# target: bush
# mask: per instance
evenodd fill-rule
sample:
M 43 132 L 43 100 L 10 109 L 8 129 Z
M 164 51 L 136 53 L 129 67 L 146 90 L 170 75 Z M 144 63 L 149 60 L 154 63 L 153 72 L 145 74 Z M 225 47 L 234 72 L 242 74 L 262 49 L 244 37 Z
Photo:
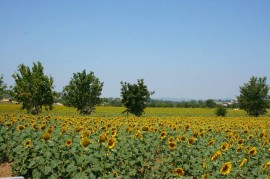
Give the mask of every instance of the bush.
M 216 115 L 219 116 L 225 117 L 227 113 L 227 111 L 226 107 L 222 106 L 219 106 L 216 110 Z

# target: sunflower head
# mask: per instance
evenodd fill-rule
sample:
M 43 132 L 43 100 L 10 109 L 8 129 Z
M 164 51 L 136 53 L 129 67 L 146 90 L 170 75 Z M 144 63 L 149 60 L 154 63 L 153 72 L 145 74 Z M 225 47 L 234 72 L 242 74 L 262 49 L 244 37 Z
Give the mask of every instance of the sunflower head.
M 24 146 L 27 148 L 31 146 L 32 142 L 29 138 L 28 141 L 27 139 L 24 143 Z
M 41 138 L 45 140 L 49 140 L 51 138 L 51 134 L 47 132 L 43 134 Z
M 239 166 L 239 168 L 242 168 L 243 166 L 247 161 L 247 159 L 245 157 L 241 162 Z
M 239 145 L 242 145 L 244 143 L 244 139 L 239 139 L 238 142 Z
M 185 173 L 183 168 L 176 168 L 175 170 L 175 174 L 179 176 L 183 176 L 184 174 Z
M 21 125 L 18 125 L 17 128 L 18 131 L 20 132 L 25 129 L 25 126 Z
M 98 141 L 100 143 L 105 142 L 107 139 L 107 135 L 103 133 L 103 134 L 100 135 Z
M 174 141 L 174 137 L 169 137 L 168 140 L 168 142 L 173 142 Z
M 116 140 L 114 138 L 110 138 L 109 140 L 108 138 L 108 146 L 110 149 L 114 148 L 116 144 Z
M 176 149 L 177 146 L 175 142 L 169 142 L 168 145 L 169 149 L 173 150 Z
M 222 151 L 227 151 L 229 147 L 229 144 L 225 142 L 225 143 L 222 144 L 220 148 Z
M 210 174 L 205 173 L 202 175 L 202 179 L 208 179 L 209 175 Z
M 72 140 L 70 139 L 71 140 L 66 140 L 65 142 L 65 146 L 70 147 L 72 144 Z
M 142 131 L 144 131 L 148 132 L 149 131 L 149 127 L 147 126 L 143 126 L 142 129 Z
M 213 145 L 215 143 L 215 139 L 212 138 L 208 143 L 208 145 Z
M 249 141 L 250 140 L 254 137 L 253 136 L 251 133 L 248 137 Z
M 237 149 L 236 150 L 237 152 L 241 152 L 243 148 L 243 146 L 242 145 L 238 145 Z
M 114 137 L 115 137 L 117 133 L 117 131 L 116 130 L 112 130 L 111 134 L 113 138 Z
M 90 143 L 90 139 L 86 138 L 82 138 L 80 143 L 82 147 L 87 147 Z
M 221 151 L 219 150 L 211 157 L 211 161 L 215 160 L 222 155 Z
M 254 148 L 251 148 L 248 152 L 249 155 L 254 156 L 257 152 L 257 151 L 256 147 L 252 147 Z
M 163 139 L 166 137 L 167 133 L 165 130 L 163 130 L 160 136 L 162 140 Z
M 220 173 L 223 175 L 228 175 L 230 172 L 232 168 L 232 166 L 231 162 L 228 162 L 224 163 L 220 170 Z
M 263 169 L 266 170 L 270 165 L 270 161 L 266 162 L 263 166 Z
M 196 139 L 193 137 L 192 137 L 187 140 L 187 141 L 189 145 L 192 145 L 194 143 Z
M 90 136 L 91 132 L 90 130 L 86 130 L 82 132 L 82 135 L 85 137 Z

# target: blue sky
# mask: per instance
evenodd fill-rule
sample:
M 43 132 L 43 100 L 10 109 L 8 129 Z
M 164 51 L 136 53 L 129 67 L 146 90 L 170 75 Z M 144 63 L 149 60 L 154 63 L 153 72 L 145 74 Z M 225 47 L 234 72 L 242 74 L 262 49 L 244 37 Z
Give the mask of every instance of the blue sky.
M 239 87 L 249 80 L 251 76 L 266 76 L 270 83 L 270 0 L 264 0 L 257 1 L 251 0 L 207 0 L 203 1 L 195 0 L 180 1 L 176 0 L 162 1 L 156 0 L 120 1 L 116 0 L 110 1 L 99 0 L 93 1 L 54 1 L 50 0 L 42 1 L 0 0 L 0 74 L 3 74 L 5 82 L 9 85 L 13 85 L 14 81 L 11 75 L 17 71 L 17 66 L 22 63 L 31 66 L 33 62 L 41 61 L 47 74 L 53 77 L 56 91 L 61 91 L 64 85 L 68 84 L 72 74 L 83 70 L 92 71 L 104 84 L 102 96 L 107 97 L 120 97 L 120 80 L 133 83 L 140 78 L 144 78 L 149 90 L 155 90 L 154 98 L 162 97 L 204 99 L 235 98 L 239 93 Z

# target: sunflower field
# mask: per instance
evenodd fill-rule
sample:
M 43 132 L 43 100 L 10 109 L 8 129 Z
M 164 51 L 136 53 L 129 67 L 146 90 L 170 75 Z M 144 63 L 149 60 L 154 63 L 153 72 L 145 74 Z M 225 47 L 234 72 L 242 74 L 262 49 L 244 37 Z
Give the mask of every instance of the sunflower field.
M 194 114 L 175 109 L 161 109 L 149 108 L 144 117 L 125 116 L 120 114 L 123 108 L 98 108 L 96 114 L 92 116 L 79 116 L 75 110 L 63 107 L 56 107 L 52 112 L 37 116 L 28 115 L 18 110 L 18 106 L 10 106 L 0 105 L 0 162 L 12 161 L 12 168 L 14 176 L 23 176 L 27 178 L 175 178 L 179 177 L 198 178 L 270 178 L 270 117 L 266 116 L 255 118 L 246 116 L 243 112 L 232 112 L 226 117 L 215 117 L 209 109 L 196 109 Z

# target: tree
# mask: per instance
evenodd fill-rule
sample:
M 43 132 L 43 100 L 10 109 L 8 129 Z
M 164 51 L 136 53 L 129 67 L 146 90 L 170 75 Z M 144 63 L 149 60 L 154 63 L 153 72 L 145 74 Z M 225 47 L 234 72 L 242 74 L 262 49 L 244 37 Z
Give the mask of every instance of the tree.
M 22 109 L 26 109 L 28 113 L 37 114 L 42 112 L 42 106 L 46 106 L 46 110 L 50 109 L 51 110 L 52 109 L 54 92 L 53 91 L 53 78 L 46 75 L 44 75 L 43 68 L 41 62 L 36 62 L 38 63 L 33 63 L 32 71 L 29 67 L 22 64 L 18 66 L 18 73 L 14 73 L 12 76 L 15 80 L 15 85 L 12 90 L 12 95 L 17 101 L 22 103 Z
M 209 99 L 207 100 L 206 101 L 206 107 L 210 108 L 214 108 L 216 105 L 217 104 L 213 101 L 215 100 Z
M 63 90 L 64 95 L 63 98 L 65 102 L 64 105 L 71 107 L 75 107 L 82 114 L 90 114 L 95 110 L 94 106 L 100 103 L 101 99 L 100 97 L 103 85 L 103 82 L 100 82 L 98 78 L 94 76 L 94 72 L 90 72 L 88 75 L 84 69 L 82 72 L 73 73 L 73 78 L 70 79 L 69 85 L 65 86 Z
M 6 85 L 3 80 L 3 75 L 1 75 L 0 78 L 0 98 L 2 98 L 2 96 L 7 86 Z
M 124 82 L 121 82 L 122 87 L 121 90 L 121 95 L 122 99 L 121 101 L 127 109 L 122 113 L 131 113 L 137 116 L 141 116 L 143 114 L 148 102 L 150 101 L 150 96 L 155 93 L 153 92 L 148 91 L 147 87 L 144 83 L 144 80 L 142 79 L 138 79 L 137 82 L 139 83 L 135 84 L 132 84 Z
M 249 115 L 257 117 L 266 113 L 267 113 L 267 110 L 266 110 L 269 105 L 270 101 L 270 97 L 268 94 L 269 89 L 269 85 L 267 84 L 266 83 L 266 77 L 259 77 L 259 78 L 252 76 L 249 81 L 250 82 L 246 83 L 242 86 L 240 86 L 240 96 L 237 97 L 240 109 L 242 109 L 246 111 Z

